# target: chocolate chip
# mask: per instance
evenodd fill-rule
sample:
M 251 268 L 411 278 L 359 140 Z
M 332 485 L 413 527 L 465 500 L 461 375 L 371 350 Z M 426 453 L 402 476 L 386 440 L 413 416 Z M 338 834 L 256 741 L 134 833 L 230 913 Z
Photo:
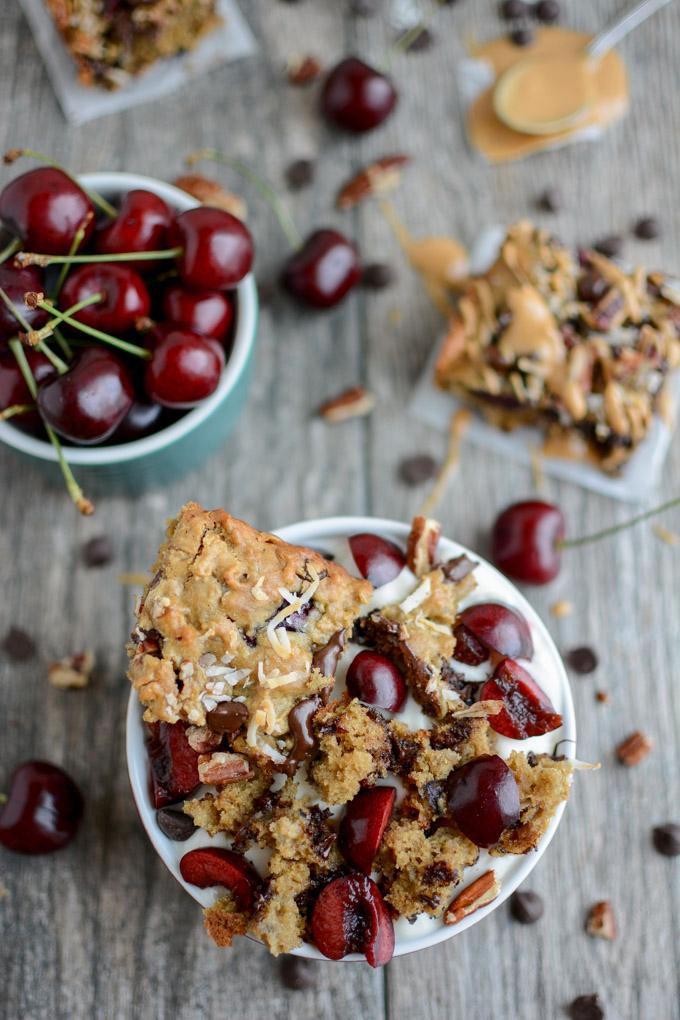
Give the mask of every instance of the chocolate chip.
M 2 649 L 11 660 L 18 662 L 27 661 L 35 656 L 37 648 L 36 644 L 32 637 L 22 629 L 15 627 L 10 627 L 5 636 L 2 643 Z
M 368 289 L 378 290 L 383 289 L 389 286 L 394 282 L 395 274 L 391 266 L 385 263 L 376 262 L 365 265 L 362 270 L 361 285 Z
M 272 303 L 276 294 L 276 285 L 270 281 L 257 281 L 257 288 L 259 303 L 264 307 Z
M 157 810 L 156 815 L 156 820 L 160 829 L 166 837 L 174 841 L 186 841 L 196 830 L 196 826 L 191 817 L 180 810 L 168 807 Z
M 582 274 L 579 278 L 577 285 L 577 295 L 580 301 L 588 303 L 594 303 L 600 299 L 604 294 L 609 286 L 606 281 L 595 269 Z
M 310 184 L 314 178 L 314 163 L 308 159 L 298 159 L 291 163 L 287 168 L 285 172 L 286 181 L 289 187 L 293 190 L 300 190 Z
M 576 672 L 583 675 L 591 673 L 598 667 L 598 659 L 594 650 L 588 646 L 580 646 L 569 651 L 566 656 L 568 665 Z
M 532 924 L 536 922 L 543 916 L 544 910 L 544 905 L 542 899 L 537 893 L 527 890 L 526 891 L 518 890 L 512 896 L 510 902 L 510 911 L 513 918 L 521 924 Z
M 519 47 L 524 47 L 529 45 L 532 43 L 534 36 L 532 29 L 528 27 L 522 27 L 514 30 L 509 34 L 510 41 L 515 45 Z
M 533 11 L 536 20 L 545 24 L 552 24 L 559 20 L 560 12 L 559 3 L 555 0 L 540 0 L 535 5 Z
M 424 52 L 432 47 L 435 38 L 433 33 L 428 28 L 423 27 L 415 37 L 407 48 L 406 52 Z
M 573 1020 L 604 1020 L 605 1014 L 604 1009 L 597 994 L 581 995 L 576 998 L 567 1006 L 566 1011 L 567 1015 Z
M 537 203 L 539 208 L 544 211 L 554 213 L 559 211 L 563 205 L 562 196 L 559 190 L 554 187 L 549 187 L 540 195 Z
M 209 729 L 215 734 L 235 733 L 248 722 L 249 712 L 247 707 L 244 703 L 237 701 L 225 701 L 217 704 L 214 709 L 207 713 L 206 720 Z
M 107 535 L 100 535 L 92 538 L 83 544 L 82 551 L 83 562 L 89 567 L 97 567 L 109 564 L 114 559 L 114 550 L 113 545 L 110 539 Z
M 602 238 L 595 242 L 593 246 L 594 250 L 607 257 L 615 257 L 620 254 L 623 248 L 623 239 L 617 235 L 611 235 Z
M 438 469 L 437 461 L 430 454 L 418 454 L 405 458 L 400 463 L 398 469 L 399 477 L 406 486 L 414 487 L 432 479 L 436 476 Z
M 510 21 L 524 17 L 528 13 L 529 5 L 523 0 L 504 0 L 500 6 L 500 16 L 504 19 Z
M 644 217 L 637 220 L 634 226 L 634 233 L 637 238 L 644 240 L 649 240 L 656 239 L 660 234 L 660 225 L 658 221 L 655 217 Z
M 313 961 L 300 957 L 289 955 L 284 955 L 279 964 L 281 981 L 286 988 L 297 991 L 309 990 L 315 987 L 317 969 Z
M 655 827 L 652 831 L 653 844 L 656 850 L 664 856 L 673 857 L 680 855 L 680 824 L 674 823 L 667 823 L 663 825 Z
M 379 0 L 350 0 L 349 7 L 349 13 L 355 16 L 362 17 L 369 17 L 375 14 L 379 5 Z
M 338 630 L 332 636 L 326 644 L 314 652 L 312 660 L 312 669 L 318 669 L 321 674 L 327 677 L 334 677 L 340 657 L 344 649 L 346 641 L 344 630 Z

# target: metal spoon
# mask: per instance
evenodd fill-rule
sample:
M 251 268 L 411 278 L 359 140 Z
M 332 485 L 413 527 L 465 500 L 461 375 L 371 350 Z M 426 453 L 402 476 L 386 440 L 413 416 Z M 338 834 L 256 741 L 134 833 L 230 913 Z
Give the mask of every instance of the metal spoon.
M 628 34 L 660 9 L 668 5 L 672 0 L 642 0 L 593 37 L 583 51 L 581 60 L 569 54 L 562 57 L 554 55 L 525 59 L 512 66 L 499 77 L 494 90 L 493 101 L 494 110 L 498 118 L 514 130 L 530 134 L 548 134 L 566 130 L 576 125 L 587 113 L 594 99 L 594 85 L 593 72 L 598 60 Z M 562 91 L 566 106 L 556 115 L 540 119 L 518 118 L 512 111 L 511 96 L 523 87 L 527 89 L 537 88 L 545 95 L 554 95 L 560 72 L 569 79 L 569 92 Z

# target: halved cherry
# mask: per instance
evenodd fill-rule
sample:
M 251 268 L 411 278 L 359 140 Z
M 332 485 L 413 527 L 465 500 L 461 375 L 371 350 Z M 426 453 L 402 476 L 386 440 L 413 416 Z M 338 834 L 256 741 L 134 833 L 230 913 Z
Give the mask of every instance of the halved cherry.
M 533 642 L 527 621 L 515 610 L 500 603 L 479 603 L 465 609 L 458 618 L 458 622 L 466 627 L 478 641 L 493 651 L 505 656 L 530 659 L 533 655 Z
M 358 653 L 349 666 L 346 676 L 346 685 L 350 695 L 367 704 L 394 712 L 399 712 L 407 697 L 407 685 L 401 673 L 390 659 L 374 651 L 366 650 Z
M 207 847 L 192 850 L 183 856 L 180 862 L 180 872 L 185 881 L 201 888 L 206 888 L 221 885 L 226 887 L 232 894 L 239 908 L 246 911 L 252 908 L 256 892 L 261 883 L 259 875 L 247 859 L 242 855 L 229 849 Z
M 481 700 L 498 700 L 503 702 L 503 708 L 497 715 L 488 717 L 491 727 L 500 734 L 516 739 L 523 739 L 551 732 L 562 725 L 562 717 L 556 712 L 549 698 L 527 671 L 509 657 L 500 662 L 491 678 L 483 685 L 480 696 Z
M 398 576 L 406 564 L 405 558 L 400 548 L 390 541 L 372 533 L 360 533 L 350 537 L 348 540 L 353 557 L 358 568 L 363 577 L 368 579 L 375 587 L 379 587 L 391 581 Z
M 376 967 L 386 964 L 392 957 L 394 949 L 394 930 L 392 921 L 379 889 L 371 879 L 364 875 L 350 875 L 336 879 L 323 889 L 317 900 L 312 914 L 311 927 L 313 940 L 319 950 L 329 959 L 339 960 L 351 952 L 363 953 L 371 966 Z
M 497 755 L 483 755 L 452 771 L 447 779 L 447 800 L 449 813 L 464 835 L 479 847 L 487 848 L 494 845 L 507 827 L 516 824 L 519 819 L 520 809 L 519 790 L 514 775 L 503 759 Z
M 189 745 L 186 735 L 187 724 L 180 722 L 173 724 L 163 722 L 147 723 L 147 751 L 150 763 L 154 806 L 159 808 L 175 802 L 190 794 L 200 783 L 198 772 L 198 761 L 199 753 Z
M 365 874 L 370 875 L 372 865 L 391 815 L 396 797 L 396 789 L 390 786 L 376 786 L 362 789 L 347 806 L 339 828 L 338 845 L 346 860 Z
M 458 624 L 454 629 L 454 636 L 456 640 L 454 655 L 454 659 L 462 663 L 475 666 L 487 661 L 489 657 L 489 649 L 477 639 L 471 631 L 464 624 Z

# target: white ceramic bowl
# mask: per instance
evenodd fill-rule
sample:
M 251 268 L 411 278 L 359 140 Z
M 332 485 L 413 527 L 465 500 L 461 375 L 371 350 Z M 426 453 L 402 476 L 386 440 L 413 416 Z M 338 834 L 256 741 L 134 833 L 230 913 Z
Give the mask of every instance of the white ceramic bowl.
M 103 482 L 105 486 L 126 488 L 135 491 L 150 485 L 162 484 L 195 467 L 220 445 L 237 420 L 246 395 L 257 327 L 258 309 L 257 291 L 253 277 L 250 273 L 236 288 L 236 312 L 233 336 L 233 346 L 216 390 L 196 407 L 172 424 L 149 436 L 125 444 L 67 448 L 67 457 L 79 479 Z M 200 205 L 190 194 L 160 180 L 131 173 L 103 172 L 82 175 L 78 179 L 82 186 L 96 191 L 113 201 L 134 188 L 148 190 L 165 200 L 172 209 L 182 212 Z M 0 422 L 0 442 L 48 468 L 55 478 L 59 477 L 55 450 L 49 442 L 25 433 L 6 422 Z
M 574 757 L 576 732 L 573 702 L 566 673 L 558 652 L 546 628 L 529 603 L 508 579 L 475 553 L 443 537 L 440 541 L 439 555 L 443 559 L 466 553 L 479 564 L 475 572 L 478 586 L 468 602 L 500 601 L 519 610 L 529 624 L 535 648 L 534 660 L 527 665 L 563 718 L 561 730 L 519 742 L 498 736 L 497 749 L 504 757 L 513 749 L 551 753 L 558 741 L 564 741 L 560 749 L 568 757 Z M 561 803 L 536 851 L 526 855 L 490 858 L 486 851 L 481 851 L 479 862 L 465 873 L 462 888 L 492 866 L 501 882 L 501 892 L 495 900 L 453 926 L 446 926 L 439 920 L 421 917 L 411 926 L 402 918 L 395 924 L 396 942 L 394 955 L 399 956 L 438 944 L 474 925 L 500 906 L 529 875 L 551 842 L 566 805 Z M 126 745 L 128 768 L 133 794 L 142 822 L 155 849 L 175 878 L 198 903 L 205 907 L 213 903 L 219 894 L 213 889 L 200 889 L 184 882 L 179 871 L 179 861 L 188 850 L 201 845 L 229 845 L 220 834 L 212 839 L 200 829 L 185 843 L 170 841 L 158 828 L 149 792 L 149 768 L 145 747 L 141 708 L 135 691 L 131 691 L 128 704 Z M 409 526 L 391 520 L 357 517 L 338 517 L 294 524 L 275 532 L 286 541 L 325 550 L 330 542 L 361 532 L 373 532 L 392 540 L 404 548 L 409 531 Z M 296 955 L 322 960 L 326 959 L 313 945 L 305 944 L 294 951 Z M 344 961 L 364 961 L 364 956 L 351 953 Z

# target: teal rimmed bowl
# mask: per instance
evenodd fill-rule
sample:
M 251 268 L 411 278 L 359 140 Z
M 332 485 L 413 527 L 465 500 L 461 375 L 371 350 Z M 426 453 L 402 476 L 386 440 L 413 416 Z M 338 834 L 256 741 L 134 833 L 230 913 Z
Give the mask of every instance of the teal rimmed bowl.
M 87 492 L 127 491 L 133 493 L 167 484 L 199 466 L 220 447 L 234 427 L 241 413 L 248 392 L 257 330 L 258 308 L 257 292 L 253 276 L 249 274 L 235 289 L 236 307 L 232 349 L 217 388 L 213 394 L 174 423 L 147 437 L 123 444 L 92 447 L 67 447 L 65 452 L 79 482 Z M 189 195 L 173 186 L 150 177 L 129 173 L 101 172 L 81 175 L 78 179 L 84 187 L 94 189 L 113 201 L 132 189 L 144 189 L 154 192 L 176 210 L 185 211 L 199 204 Z M 28 459 L 55 481 L 61 482 L 61 475 L 54 449 L 49 442 L 24 433 L 7 422 L 0 422 L 0 442 L 21 457 Z

